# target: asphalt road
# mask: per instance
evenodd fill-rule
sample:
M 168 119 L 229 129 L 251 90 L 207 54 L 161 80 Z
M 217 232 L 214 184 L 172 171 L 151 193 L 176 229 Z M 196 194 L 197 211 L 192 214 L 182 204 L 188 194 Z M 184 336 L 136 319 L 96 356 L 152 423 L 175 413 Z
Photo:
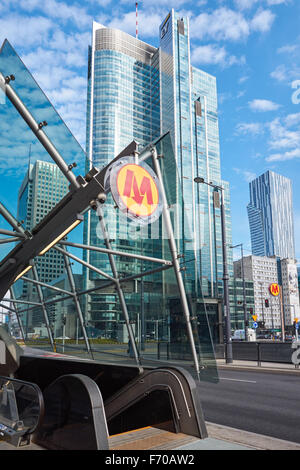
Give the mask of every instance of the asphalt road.
M 290 375 L 283 372 L 277 373 L 269 373 L 250 371 L 239 371 L 219 370 L 220 382 L 216 384 L 201 382 L 200 386 L 204 416 L 206 421 L 281 439 L 300 443 L 300 376 Z

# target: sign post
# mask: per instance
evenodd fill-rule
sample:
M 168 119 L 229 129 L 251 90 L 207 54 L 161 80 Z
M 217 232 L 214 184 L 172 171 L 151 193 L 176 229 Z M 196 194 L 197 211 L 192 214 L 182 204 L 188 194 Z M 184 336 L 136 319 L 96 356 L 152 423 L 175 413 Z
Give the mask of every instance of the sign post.
M 281 286 L 278 286 L 280 285 L 276 283 L 272 283 L 271 285 L 270 283 L 269 290 L 270 294 L 275 297 L 280 296 L 280 303 L 281 321 L 281 325 L 282 341 L 285 341 L 285 326 L 283 309 L 282 290 Z
M 295 325 L 295 331 L 296 337 L 296 341 L 298 341 L 298 335 L 299 323 L 299 319 L 297 318 L 294 319 Z

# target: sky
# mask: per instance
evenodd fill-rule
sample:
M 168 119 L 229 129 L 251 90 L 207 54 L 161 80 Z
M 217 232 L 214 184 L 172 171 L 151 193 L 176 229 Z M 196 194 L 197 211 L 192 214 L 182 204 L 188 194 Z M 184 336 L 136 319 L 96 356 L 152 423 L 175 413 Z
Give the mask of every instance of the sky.
M 217 77 L 222 178 L 230 183 L 233 245 L 243 243 L 245 255 L 251 253 L 250 235 L 246 207 L 249 201 L 249 181 L 270 169 L 292 179 L 293 190 L 296 256 L 300 261 L 300 189 L 299 172 L 300 150 L 300 37 L 299 29 L 300 0 L 192 0 L 162 0 L 158 3 L 148 0 L 143 0 L 138 3 L 139 39 L 158 47 L 158 27 L 171 8 L 190 18 L 191 54 L 192 64 Z M 6 37 L 20 56 L 81 145 L 85 148 L 87 65 L 88 46 L 91 41 L 92 20 L 107 26 L 120 29 L 134 36 L 136 27 L 135 2 L 120 0 L 87 0 L 83 2 L 69 0 L 0 0 L 0 45 Z M 0 155 L 0 171 L 1 193 L 16 204 L 17 192 L 26 168 L 12 166 L 8 175 L 6 158 Z M 10 175 L 15 171 L 16 177 L 12 186 Z

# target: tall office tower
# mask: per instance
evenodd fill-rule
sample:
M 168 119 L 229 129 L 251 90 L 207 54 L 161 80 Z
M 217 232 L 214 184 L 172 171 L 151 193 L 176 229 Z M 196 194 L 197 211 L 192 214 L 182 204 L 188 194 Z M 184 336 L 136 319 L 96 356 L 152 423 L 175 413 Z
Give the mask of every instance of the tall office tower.
M 37 160 L 34 165 L 30 164 L 28 170 L 19 190 L 18 197 L 18 220 L 23 221 L 23 226 L 29 231 L 39 223 L 62 198 L 68 191 L 68 182 L 55 163 L 53 163 Z M 36 265 L 40 281 L 49 282 L 61 275 L 64 271 L 64 264 L 62 254 L 51 248 L 43 257 L 37 257 Z M 29 295 L 35 290 L 27 283 L 23 283 L 23 295 Z
M 250 195 L 250 202 L 247 207 L 250 229 L 252 249 L 253 254 L 259 256 L 276 256 L 281 259 L 288 258 L 295 259 L 294 228 L 292 194 L 292 184 L 290 179 L 270 171 L 268 171 L 249 183 Z
M 209 74 L 191 65 L 190 48 L 189 23 L 188 18 L 183 18 L 172 10 L 160 27 L 160 68 L 161 104 L 160 108 L 161 124 L 161 132 L 171 132 L 184 203 L 182 219 L 184 223 L 188 224 L 190 231 L 194 234 L 193 249 L 196 255 L 196 270 L 201 281 L 202 294 L 207 297 L 216 298 L 221 293 L 223 272 L 222 271 L 222 243 L 219 204 L 215 201 L 213 188 L 203 184 L 194 184 L 194 177 L 201 176 L 205 181 L 224 188 L 224 198 L 226 210 L 226 235 L 228 247 L 231 243 L 231 228 L 229 187 L 228 183 L 221 180 L 216 78 Z M 228 255 L 228 263 L 230 274 L 232 275 L 232 256 L 229 250 Z M 186 248 L 186 241 L 183 240 L 182 253 Z
M 97 23 L 93 23 L 93 38 L 89 56 L 87 132 L 87 170 L 93 165 L 100 167 L 105 165 L 133 140 L 138 141 L 140 149 L 163 133 L 170 132 L 180 186 L 175 185 L 176 175 L 169 174 L 172 190 L 177 191 L 176 200 L 184 202 L 180 210 L 181 232 L 188 235 L 179 241 L 180 252 L 186 255 L 186 275 L 199 279 L 201 295 L 216 300 L 210 304 L 216 312 L 220 303 L 217 299 L 222 290 L 222 245 L 220 209 L 212 187 L 194 182 L 195 176 L 200 176 L 207 182 L 223 187 L 226 209 L 226 224 L 227 244 L 231 245 L 231 229 L 229 191 L 228 184 L 221 179 L 217 107 L 216 78 L 192 66 L 190 60 L 190 44 L 188 19 L 180 16 L 172 10 L 159 27 L 160 46 L 156 48 L 123 32 L 105 27 Z M 112 235 L 118 248 L 143 250 L 144 254 L 159 255 L 157 240 L 131 241 L 126 239 L 120 240 L 118 233 Z M 84 234 L 85 243 L 91 245 L 100 244 L 96 234 L 97 218 L 92 215 L 86 218 Z M 99 254 L 88 253 L 86 257 L 93 264 L 109 269 L 107 259 Z M 135 262 L 119 261 L 119 272 L 128 273 L 135 270 Z M 112 296 L 108 297 L 103 315 L 112 318 L 115 308 L 112 302 Z M 99 299 L 95 295 L 91 297 L 90 311 L 100 312 Z M 97 276 L 86 273 L 87 288 L 94 284 Z M 228 256 L 229 273 L 233 272 L 231 255 L 229 251 Z M 118 218 L 116 210 L 109 221 Z M 121 222 L 117 221 L 117 233 Z

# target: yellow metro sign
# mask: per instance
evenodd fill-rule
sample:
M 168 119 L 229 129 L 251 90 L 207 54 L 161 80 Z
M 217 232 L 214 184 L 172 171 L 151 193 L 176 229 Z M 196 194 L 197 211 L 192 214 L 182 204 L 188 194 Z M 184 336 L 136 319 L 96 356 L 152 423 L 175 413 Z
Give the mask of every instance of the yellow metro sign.
M 150 166 L 144 162 L 141 164 L 136 163 L 135 159 L 131 157 L 124 157 L 115 163 L 112 167 L 110 172 L 109 181 L 110 188 L 113 197 L 119 209 L 131 219 L 135 221 L 139 224 L 147 224 L 151 223 L 159 217 L 162 211 L 163 206 L 161 186 L 157 176 Z
M 158 187 L 151 174 L 144 168 L 136 164 L 129 164 L 125 165 L 118 171 L 116 184 L 119 196 L 128 210 L 135 216 L 140 217 L 147 217 L 151 216 L 158 206 L 159 200 L 159 192 Z
M 270 294 L 274 296 L 278 296 L 280 292 L 280 289 L 278 284 L 276 283 L 272 283 L 269 287 Z

